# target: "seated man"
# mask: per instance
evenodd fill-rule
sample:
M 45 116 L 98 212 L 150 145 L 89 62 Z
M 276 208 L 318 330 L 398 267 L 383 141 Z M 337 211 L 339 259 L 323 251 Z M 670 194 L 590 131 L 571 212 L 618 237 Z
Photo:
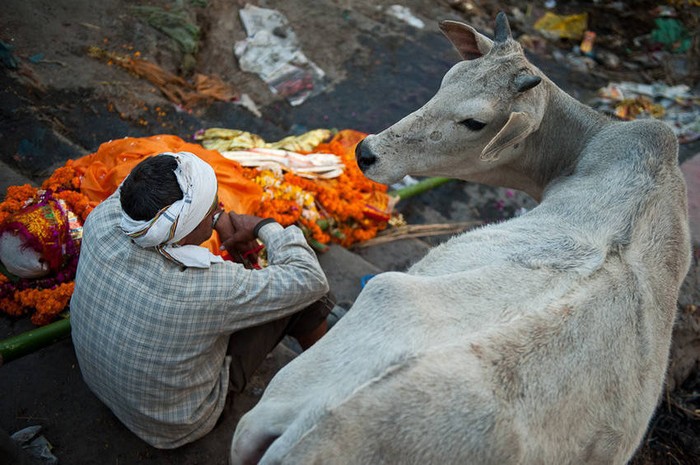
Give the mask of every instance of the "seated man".
M 315 255 L 297 226 L 283 227 L 270 219 L 220 212 L 217 196 L 217 183 L 212 167 L 191 153 L 182 153 L 152 156 L 137 165 L 115 193 L 95 208 L 85 223 L 74 294 L 70 304 L 73 342 L 83 377 L 90 388 L 133 433 L 157 448 L 174 448 L 196 440 L 212 430 L 222 412 L 228 392 L 241 392 L 254 371 L 285 334 L 295 337 L 305 350 L 326 332 L 325 319 L 333 305 L 326 296 L 329 286 Z M 269 266 L 257 271 L 223 259 L 199 245 L 210 237 L 215 228 L 232 257 L 260 239 L 266 246 Z

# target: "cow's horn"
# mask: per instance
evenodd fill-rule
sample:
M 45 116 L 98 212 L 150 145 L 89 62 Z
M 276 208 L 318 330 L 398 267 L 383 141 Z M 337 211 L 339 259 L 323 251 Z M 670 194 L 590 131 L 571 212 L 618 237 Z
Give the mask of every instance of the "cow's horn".
M 495 42 L 502 43 L 513 37 L 511 31 L 506 14 L 501 10 L 497 15 L 496 19 L 495 34 Z
M 518 76 L 517 76 L 515 80 L 516 88 L 518 92 L 523 92 L 531 89 L 536 86 L 542 81 L 541 77 L 529 74 L 523 74 Z

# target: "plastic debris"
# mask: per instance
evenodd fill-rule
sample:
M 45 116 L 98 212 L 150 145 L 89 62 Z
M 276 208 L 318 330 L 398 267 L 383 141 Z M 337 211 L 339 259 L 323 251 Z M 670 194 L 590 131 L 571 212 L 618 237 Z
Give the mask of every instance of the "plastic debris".
M 410 186 L 418 184 L 419 181 L 415 178 L 409 175 L 405 175 L 403 179 L 391 185 L 392 190 L 397 190 Z
M 684 53 L 689 50 L 691 43 L 691 37 L 689 33 L 678 19 L 667 17 L 661 17 L 655 19 L 656 28 L 651 33 L 651 39 L 652 43 L 661 44 L 667 50 L 676 53 Z
M 25 428 L 14 433 L 10 436 L 12 440 L 25 451 L 29 456 L 33 458 L 35 462 L 39 464 L 54 465 L 58 464 L 58 458 L 54 456 L 51 451 L 53 447 L 45 437 L 39 434 L 42 428 L 40 425 L 34 425 Z
M 409 8 L 401 5 L 391 5 L 386 9 L 387 14 L 396 18 L 403 21 L 411 26 L 422 30 L 425 26 L 424 22 L 413 14 Z
M 361 288 L 364 288 L 367 283 L 374 277 L 377 275 L 373 274 L 366 274 L 361 277 L 360 284 L 361 284 Z
M 453 8 L 459 11 L 478 17 L 482 17 L 485 13 L 482 7 L 475 0 L 447 0 L 447 3 Z
M 19 65 L 18 61 L 15 57 L 12 51 L 14 47 L 6 42 L 0 40 L 0 62 L 6 67 L 10 69 L 17 69 Z
M 38 53 L 28 58 L 28 62 L 29 61 L 34 64 L 36 64 L 42 62 L 44 59 L 44 54 L 42 53 Z
M 590 105 L 605 113 L 613 115 L 619 118 L 628 120 L 653 117 L 667 123 L 678 137 L 679 143 L 688 143 L 700 139 L 700 96 L 691 93 L 690 88 L 686 85 L 669 86 L 663 83 L 645 84 L 629 82 L 611 83 L 598 91 L 598 98 Z
M 546 12 L 542 17 L 535 22 L 534 27 L 537 31 L 550 38 L 557 39 L 561 38 L 568 39 L 581 40 L 585 31 L 587 30 L 588 17 L 587 13 L 584 13 L 564 16 L 555 14 L 551 12 Z
M 615 104 L 615 116 L 621 119 L 630 120 L 636 119 L 641 117 L 645 114 L 657 119 L 663 118 L 665 112 L 663 106 L 654 103 L 649 97 L 643 96 L 638 96 L 634 98 L 621 100 Z
M 584 55 L 592 57 L 594 56 L 593 48 L 594 46 L 594 42 L 596 37 L 596 33 L 592 31 L 585 31 L 583 35 L 583 39 L 580 45 L 580 52 Z
M 552 56 L 555 61 L 560 63 L 575 71 L 582 73 L 587 73 L 596 67 L 596 61 L 590 57 L 581 55 L 575 52 L 564 53 L 557 49 L 552 50 Z
M 240 95 L 239 100 L 234 100 L 234 103 L 241 106 L 245 108 L 258 117 L 262 117 L 262 113 L 252 98 L 248 94 L 244 93 Z
M 615 70 L 620 68 L 622 64 L 621 59 L 615 54 L 609 51 L 603 50 L 595 50 L 595 60 L 606 68 Z
M 301 51 L 295 34 L 286 18 L 276 10 L 261 8 L 249 4 L 238 12 L 247 34 L 247 39 L 235 43 L 234 51 L 242 70 L 258 74 L 270 87 L 273 92 L 287 99 L 292 106 L 302 104 L 306 99 L 319 93 L 325 88 L 325 73 Z

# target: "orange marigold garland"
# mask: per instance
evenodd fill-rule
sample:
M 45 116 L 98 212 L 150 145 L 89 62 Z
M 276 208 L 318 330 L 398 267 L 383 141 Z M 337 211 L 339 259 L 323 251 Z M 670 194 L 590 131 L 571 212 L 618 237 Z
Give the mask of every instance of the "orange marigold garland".
M 69 208 L 73 212 L 84 222 L 87 217 L 96 205 L 88 199 L 88 197 L 80 192 L 80 179 L 79 175 L 73 167 L 74 161 L 69 159 L 64 166 L 57 169 L 51 175 L 42 185 L 42 189 L 54 192 L 55 197 L 65 201 Z
M 307 153 L 331 153 L 340 157 L 344 166 L 343 174 L 333 179 L 317 179 L 312 181 L 289 172 L 284 173 L 239 166 L 242 174 L 263 187 L 263 199 L 255 215 L 274 218 L 282 225 L 298 224 L 311 240 L 323 244 L 334 242 L 346 246 L 375 237 L 378 231 L 387 227 L 394 201 L 386 194 L 387 186 L 368 180 L 357 166 L 354 155 L 354 146 L 366 136 L 358 131 L 344 130 L 339 132 L 329 141 L 318 145 Z M 32 320 L 37 326 L 52 322 L 68 304 L 74 288 L 74 269 L 57 278 L 14 281 L 0 273 L 0 309 L 9 315 L 16 316 L 25 314 L 35 309 Z M 45 195 L 65 204 L 65 208 L 76 215 L 82 224 L 96 204 L 80 192 L 81 181 L 72 159 L 58 169 L 42 184 L 42 191 L 28 185 L 9 187 L 4 201 L 0 203 L 0 225 L 25 207 Z
M 66 308 L 73 292 L 75 271 L 78 259 L 82 224 L 94 206 L 79 190 L 80 182 L 70 160 L 65 166 L 57 169 L 42 185 L 41 191 L 29 185 L 9 187 L 4 201 L 0 203 L 0 225 L 25 239 L 27 246 L 37 249 L 50 237 L 56 237 L 57 231 L 49 230 L 38 233 L 41 227 L 52 228 L 41 222 L 42 216 L 36 211 L 30 215 L 40 215 L 35 219 L 28 219 L 22 216 L 23 209 L 43 207 L 49 215 L 55 215 L 54 221 L 64 217 L 65 222 L 53 223 L 55 227 L 65 228 L 70 237 L 63 238 L 61 257 L 51 257 L 52 264 L 51 275 L 34 279 L 14 277 L 12 280 L 0 272 L 0 310 L 11 316 L 19 316 L 29 313 L 33 308 L 32 322 L 37 325 L 45 325 L 54 320 L 58 314 Z M 12 221 L 16 219 L 32 222 L 29 231 L 20 223 Z
M 5 200 L 0 205 L 0 223 L 2 223 L 11 215 L 19 211 L 23 207 L 25 206 L 28 200 L 33 199 L 36 194 L 37 189 L 27 184 L 20 186 L 12 186 L 8 187 Z
M 61 311 L 66 308 L 74 290 L 74 282 L 62 283 L 50 289 L 28 289 L 16 294 L 15 299 L 25 308 L 33 308 L 37 311 L 31 316 L 31 321 L 36 325 L 44 325 L 52 322 Z
M 289 172 L 281 173 L 266 169 L 262 170 L 244 168 L 244 174 L 263 187 L 264 195 L 261 205 L 256 214 L 260 216 L 271 217 L 285 226 L 295 223 L 301 227 L 310 238 L 322 244 L 335 242 L 347 247 L 357 242 L 372 238 L 381 230 L 387 227 L 393 206 L 392 199 L 386 194 L 387 186 L 376 183 L 366 178 L 357 165 L 354 156 L 354 147 L 366 135 L 357 131 L 345 130 L 335 135 L 329 142 L 320 144 L 308 153 L 332 153 L 340 157 L 345 168 L 339 177 L 331 179 L 308 179 Z

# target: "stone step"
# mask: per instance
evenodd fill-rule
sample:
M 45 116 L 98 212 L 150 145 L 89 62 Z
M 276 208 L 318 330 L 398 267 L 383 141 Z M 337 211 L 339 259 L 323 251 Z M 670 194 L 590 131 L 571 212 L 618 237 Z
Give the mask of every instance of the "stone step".
M 0 161 L 0 199 L 4 199 L 7 191 L 7 188 L 11 186 L 29 184 L 36 187 L 36 183 L 4 162 Z
M 332 244 L 327 251 L 318 255 L 319 261 L 328 279 L 330 285 L 331 291 L 335 295 L 337 302 L 345 304 L 355 301 L 362 288 L 362 279 L 367 276 L 376 274 L 385 271 L 374 265 L 358 255 L 341 246 Z

